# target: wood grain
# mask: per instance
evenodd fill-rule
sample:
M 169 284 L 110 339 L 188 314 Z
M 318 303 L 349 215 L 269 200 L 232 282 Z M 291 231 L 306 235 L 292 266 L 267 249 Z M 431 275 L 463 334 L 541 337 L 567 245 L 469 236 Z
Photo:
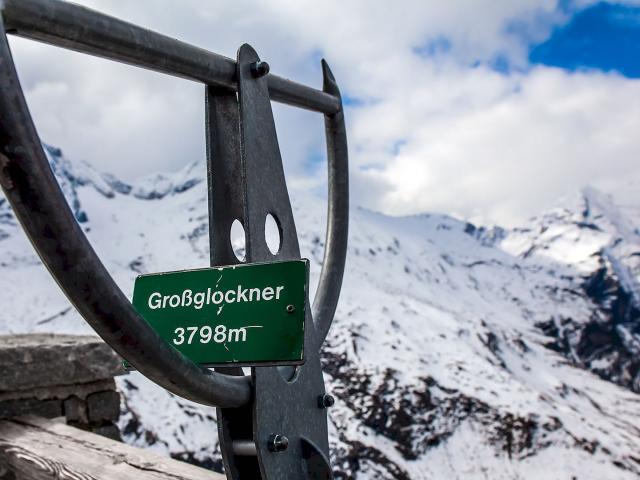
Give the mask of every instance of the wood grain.
M 164 457 L 53 421 L 35 417 L 23 417 L 0 421 L 0 471 L 7 470 L 15 475 L 16 480 L 115 480 L 224 480 L 225 476 L 181 462 Z

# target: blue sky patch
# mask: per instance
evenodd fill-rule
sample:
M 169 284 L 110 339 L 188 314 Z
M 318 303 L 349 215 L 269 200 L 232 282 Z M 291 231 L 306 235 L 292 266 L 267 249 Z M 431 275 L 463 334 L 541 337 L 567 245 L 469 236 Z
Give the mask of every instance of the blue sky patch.
M 362 99 L 351 95 L 347 93 L 342 93 L 342 101 L 344 106 L 349 107 L 359 107 L 364 105 L 365 103 L 366 102 Z
M 583 69 L 596 69 L 609 72 L 614 71 L 631 78 L 640 78 L 640 8 L 611 4 L 602 2 L 578 12 L 568 23 L 556 29 L 546 41 L 531 48 L 529 58 L 531 64 L 540 64 L 558 67 L 572 71 Z
M 451 41 L 444 36 L 439 36 L 429 40 L 421 46 L 415 47 L 413 48 L 413 52 L 419 56 L 425 58 L 430 58 L 438 56 L 445 54 L 450 53 L 452 46 Z
M 503 54 L 497 54 L 490 60 L 489 65 L 492 70 L 505 74 L 509 74 L 511 70 L 511 66 L 509 60 L 507 56 Z

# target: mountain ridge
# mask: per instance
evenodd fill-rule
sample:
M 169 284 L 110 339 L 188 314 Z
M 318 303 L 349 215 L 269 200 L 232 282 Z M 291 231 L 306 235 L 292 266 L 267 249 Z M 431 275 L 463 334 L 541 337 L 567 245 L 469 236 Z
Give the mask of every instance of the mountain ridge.
M 338 400 L 330 412 L 332 458 L 337 478 L 484 478 L 505 479 L 636 478 L 640 473 L 640 429 L 634 425 L 640 410 L 634 348 L 638 337 L 637 280 L 640 276 L 636 219 L 593 188 L 518 229 L 478 226 L 440 214 L 395 218 L 353 207 L 349 251 L 342 297 L 333 326 L 322 353 L 328 389 Z M 208 266 L 208 221 L 204 162 L 194 162 L 175 175 L 161 174 L 130 184 L 66 159 L 60 150 L 46 146 L 49 161 L 78 220 L 118 284 L 129 296 L 137 273 Z M 213 410 L 172 396 L 134 373 L 117 381 L 124 398 L 120 427 L 127 442 L 220 470 Z M 59 292 L 27 243 L 5 202 L 0 199 L 0 297 L 7 308 L 0 320 L 0 331 L 91 331 Z M 302 252 L 311 261 L 311 292 L 317 283 L 324 245 L 325 207 L 315 196 L 294 188 L 291 193 Z

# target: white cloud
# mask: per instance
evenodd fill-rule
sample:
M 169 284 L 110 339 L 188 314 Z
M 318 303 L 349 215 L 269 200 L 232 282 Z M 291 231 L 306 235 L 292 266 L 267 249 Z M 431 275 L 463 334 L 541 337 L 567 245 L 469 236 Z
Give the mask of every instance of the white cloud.
M 250 42 L 277 74 L 319 87 L 321 79 L 318 61 L 320 54 L 328 59 L 344 92 L 362 102 L 347 109 L 354 202 L 390 213 L 415 213 L 427 210 L 446 212 L 490 222 L 513 223 L 549 205 L 557 197 L 593 182 L 611 181 L 640 173 L 637 165 L 640 88 L 637 81 L 594 72 L 569 73 L 541 67 L 507 76 L 494 72 L 483 64 L 500 54 L 520 68 L 526 65 L 526 44 L 522 38 L 543 40 L 554 26 L 569 19 L 556 9 L 556 1 L 523 0 L 435 2 L 412 1 L 376 4 L 362 0 L 351 2 L 200 2 L 90 0 L 82 3 L 232 58 L 240 43 Z M 128 178 L 159 169 L 175 169 L 204 155 L 203 86 L 22 40 L 11 41 L 27 97 L 43 139 L 62 147 L 72 158 L 86 159 L 105 169 Z M 319 167 L 308 169 L 309 159 L 324 150 L 321 116 L 286 107 L 276 107 L 276 118 L 286 169 L 291 178 L 324 173 Z M 437 40 L 443 46 L 437 55 L 425 56 L 415 51 Z M 507 27 L 517 22 L 520 38 Z
M 398 154 L 390 154 L 383 167 L 370 172 L 371 177 L 383 177 L 389 184 L 385 194 L 378 199 L 378 208 L 397 213 L 409 213 L 422 210 L 449 211 L 468 218 L 509 221 L 520 220 L 548 206 L 559 196 L 578 189 L 587 184 L 625 178 L 640 173 L 635 159 L 640 151 L 640 141 L 635 133 L 640 123 L 640 83 L 615 76 L 600 74 L 569 74 L 556 69 L 538 68 L 528 75 L 508 78 L 493 74 L 493 81 L 479 82 L 469 86 L 454 82 L 451 87 L 464 97 L 465 92 L 475 97 L 475 103 L 464 100 L 465 110 L 447 112 L 435 107 L 440 113 L 432 116 L 429 107 L 422 112 L 412 112 L 418 119 L 410 137 Z M 385 120 L 389 124 L 406 122 L 406 116 L 390 114 L 397 109 L 392 105 L 380 107 L 386 111 Z M 376 135 L 374 126 L 355 131 L 363 145 Z M 482 76 L 491 77 L 486 71 Z

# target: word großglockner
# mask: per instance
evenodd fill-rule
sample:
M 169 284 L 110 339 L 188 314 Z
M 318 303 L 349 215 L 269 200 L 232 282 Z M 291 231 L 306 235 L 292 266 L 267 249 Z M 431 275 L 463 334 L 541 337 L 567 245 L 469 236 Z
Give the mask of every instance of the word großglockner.
M 206 292 L 203 291 L 194 293 L 191 289 L 186 289 L 180 294 L 164 295 L 159 292 L 153 292 L 148 299 L 148 305 L 151 310 L 169 308 L 192 307 L 198 310 L 202 309 L 205 305 L 216 305 L 245 302 L 278 300 L 285 286 L 257 288 L 244 288 L 239 284 L 236 289 L 232 289 L 224 291 L 208 288 Z

